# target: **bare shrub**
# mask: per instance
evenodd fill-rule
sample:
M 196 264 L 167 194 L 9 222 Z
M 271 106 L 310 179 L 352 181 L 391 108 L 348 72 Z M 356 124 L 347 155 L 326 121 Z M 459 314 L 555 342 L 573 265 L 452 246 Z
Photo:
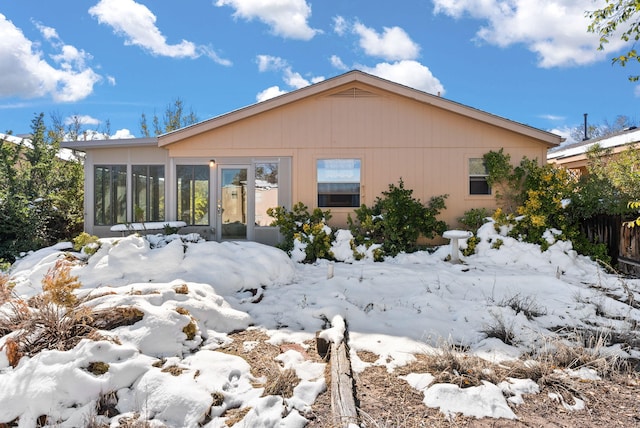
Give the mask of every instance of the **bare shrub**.
M 9 276 L 6 274 L 0 272 L 0 306 L 7 302 L 11 299 L 14 285 L 9 280 Z
M 80 299 L 76 296 L 76 291 L 81 285 L 77 277 L 70 274 L 72 263 L 62 259 L 56 262 L 42 280 L 43 293 L 26 300 L 19 297 L 13 293 L 7 279 L 3 277 L 0 281 L 0 291 L 5 308 L 0 314 L 0 337 L 12 334 L 5 342 L 4 349 L 11 365 L 15 367 L 22 356 L 32 356 L 45 349 L 68 350 L 76 346 L 82 339 L 102 340 L 106 338 L 98 333 L 97 329 L 110 329 L 123 325 L 129 325 L 141 319 L 144 314 L 137 308 L 118 308 L 94 311 L 84 304 L 92 298 L 89 294 Z
M 70 275 L 71 265 L 68 261 L 61 259 L 56 261 L 55 265 L 48 270 L 42 281 L 43 297 L 49 302 L 69 308 L 77 306 L 78 300 L 74 292 L 81 286 L 77 276 Z
M 502 301 L 498 306 L 507 306 L 514 310 L 516 314 L 523 313 L 527 319 L 531 321 L 536 317 L 542 316 L 547 314 L 546 309 L 537 304 L 533 296 L 522 296 L 519 294 L 515 295 Z
M 460 346 L 446 343 L 442 343 L 434 353 L 426 355 L 422 358 L 422 369 L 434 375 L 434 383 L 451 383 L 463 388 L 482 385 L 483 380 L 495 383 L 500 381 L 491 363 L 478 357 L 472 356 L 465 352 L 464 348 Z
M 614 353 L 606 352 L 610 337 L 610 333 L 603 330 L 578 330 L 568 333 L 565 337 L 553 341 L 540 353 L 535 358 L 542 363 L 555 367 L 571 369 L 578 369 L 584 367 L 593 368 L 600 376 L 608 376 L 614 373 L 630 370 L 628 362 L 619 355 Z
M 492 313 L 491 314 L 494 319 L 494 323 L 487 325 L 485 325 L 481 331 L 485 334 L 487 338 L 496 338 L 500 340 L 504 343 L 508 345 L 515 345 L 515 335 L 511 326 L 507 325 L 502 316 L 498 314 Z

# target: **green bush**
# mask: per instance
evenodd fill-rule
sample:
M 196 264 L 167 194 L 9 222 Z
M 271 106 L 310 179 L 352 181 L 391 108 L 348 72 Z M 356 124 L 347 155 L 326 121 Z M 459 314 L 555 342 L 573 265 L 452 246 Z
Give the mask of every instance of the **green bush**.
M 91 235 L 85 232 L 83 232 L 77 236 L 73 240 L 73 247 L 75 251 L 84 251 L 85 254 L 90 255 L 94 254 L 98 249 L 100 245 L 99 243 L 99 239 L 96 235 Z
M 426 206 L 418 199 L 412 197 L 413 190 L 404 188 L 404 183 L 401 178 L 398 185 L 390 184 L 388 191 L 382 192 L 382 197 L 377 197 L 373 207 L 362 206 L 355 210 L 355 221 L 349 214 L 348 221 L 349 228 L 353 235 L 357 245 L 365 245 L 380 244 L 384 255 L 394 256 L 402 252 L 412 252 L 418 250 L 417 241 L 420 236 L 431 238 L 444 232 L 447 228 L 446 223 L 435 218 L 445 207 L 445 202 L 446 195 L 433 197 Z
M 480 227 L 486 222 L 488 217 L 491 217 L 491 213 L 485 208 L 472 208 L 464 213 L 464 215 L 458 219 L 459 223 L 466 227 L 466 229 L 474 233 L 475 234 Z
M 270 226 L 278 226 L 284 240 L 276 246 L 291 255 L 294 248 L 294 242 L 297 240 L 305 246 L 305 262 L 313 262 L 320 258 L 333 258 L 330 250 L 333 233 L 331 229 L 326 223 L 331 217 L 330 210 L 324 211 L 317 207 L 309 214 L 308 207 L 301 202 L 297 202 L 290 212 L 283 207 L 268 208 L 267 214 L 275 219 Z
M 465 256 L 469 256 L 475 253 L 477 245 L 480 241 L 480 237 L 472 236 L 467 239 L 466 244 L 466 248 L 462 249 L 462 254 Z
M 494 214 L 495 226 L 498 231 L 503 226 L 508 226 L 509 230 L 508 235 L 523 241 L 540 245 L 542 252 L 552 244 L 547 240 L 546 230 L 556 229 L 562 232 L 555 239 L 571 241 L 575 250 L 581 253 L 606 262 L 610 260 L 607 254 L 606 247 L 602 244 L 591 243 L 580 231 L 580 222 L 584 218 L 576 214 L 575 207 L 565 205 L 566 200 L 577 201 L 584 200 L 591 204 L 597 199 L 594 195 L 581 193 L 582 188 L 576 178 L 563 168 L 557 168 L 549 164 L 539 165 L 537 161 L 523 158 L 518 166 L 514 167 L 509 165 L 509 155 L 500 152 L 489 152 L 484 157 L 488 170 L 489 176 L 488 180 L 492 186 L 500 185 L 504 195 L 510 196 L 501 200 L 502 208 L 498 208 Z M 590 192 L 603 186 L 588 187 Z M 585 205 L 580 205 L 584 213 Z
M 496 250 L 501 248 L 501 247 L 504 243 L 504 241 L 503 240 L 498 238 L 499 239 L 497 239 L 491 243 L 491 248 Z

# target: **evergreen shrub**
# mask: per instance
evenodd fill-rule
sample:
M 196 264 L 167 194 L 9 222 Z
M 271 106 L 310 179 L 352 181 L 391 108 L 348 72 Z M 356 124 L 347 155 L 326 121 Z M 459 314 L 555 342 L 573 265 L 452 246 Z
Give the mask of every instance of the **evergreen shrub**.
M 445 207 L 446 195 L 432 197 L 426 205 L 412 196 L 413 190 L 404 188 L 404 183 L 401 178 L 398 185 L 390 184 L 388 191 L 382 192 L 382 197 L 377 197 L 372 207 L 364 205 L 355 210 L 355 220 L 349 214 L 348 225 L 357 245 L 364 245 L 368 247 L 374 244 L 380 244 L 383 255 L 394 256 L 402 252 L 415 252 L 418 248 L 417 242 L 419 237 L 432 238 L 443 233 L 447 228 L 446 223 L 435 218 Z

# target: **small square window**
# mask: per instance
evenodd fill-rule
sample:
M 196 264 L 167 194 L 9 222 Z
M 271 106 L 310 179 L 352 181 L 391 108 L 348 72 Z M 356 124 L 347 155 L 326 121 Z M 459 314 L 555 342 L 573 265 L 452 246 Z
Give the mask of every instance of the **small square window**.
M 491 188 L 487 181 L 488 173 L 483 158 L 471 158 L 469 161 L 469 195 L 491 195 Z

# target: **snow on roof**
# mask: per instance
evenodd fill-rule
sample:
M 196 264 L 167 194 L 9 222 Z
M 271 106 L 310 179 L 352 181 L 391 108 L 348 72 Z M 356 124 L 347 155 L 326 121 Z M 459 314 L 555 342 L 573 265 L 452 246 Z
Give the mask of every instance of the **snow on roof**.
M 8 141 L 17 145 L 21 144 L 28 148 L 33 148 L 29 136 L 17 136 L 9 134 L 0 133 L 0 140 Z M 56 155 L 60 160 L 70 161 L 79 159 L 72 149 L 61 147 Z
M 633 127 L 614 135 L 567 145 L 550 150 L 547 155 L 547 159 L 555 159 L 573 156 L 585 153 L 596 144 L 603 148 L 610 148 L 622 146 L 640 142 L 640 129 Z

